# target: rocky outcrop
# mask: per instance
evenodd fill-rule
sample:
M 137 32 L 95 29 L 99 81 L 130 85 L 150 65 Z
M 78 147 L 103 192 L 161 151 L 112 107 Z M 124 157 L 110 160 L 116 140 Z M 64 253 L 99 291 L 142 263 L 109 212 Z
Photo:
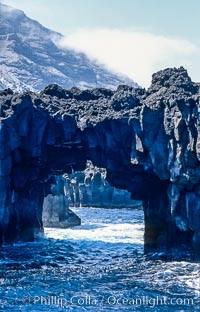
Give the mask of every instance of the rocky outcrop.
M 81 225 L 81 220 L 73 211 L 69 209 L 69 203 L 68 199 L 65 195 L 64 190 L 64 180 L 62 177 L 58 176 L 55 179 L 56 184 L 51 187 L 51 194 L 44 198 L 43 207 L 42 220 L 44 227 L 65 228 Z
M 167 69 L 153 75 L 152 84 L 147 91 L 126 86 L 120 86 L 115 92 L 104 89 L 98 89 L 82 91 L 78 89 L 64 90 L 55 85 L 48 86 L 40 95 L 28 93 L 22 95 L 14 94 L 9 90 L 1 91 L 1 129 L 0 133 L 1 147 L 0 155 L 1 165 L 0 179 L 1 185 L 0 190 L 1 194 L 0 211 L 1 237 L 4 241 L 12 241 L 18 239 L 29 240 L 33 238 L 34 231 L 42 227 L 42 209 L 44 197 L 50 194 L 54 176 L 85 170 L 87 160 L 91 160 L 94 165 L 107 170 L 107 180 L 113 186 L 130 191 L 133 199 L 143 201 L 145 220 L 145 252 L 176 247 L 187 246 L 193 248 L 193 251 L 200 254 L 200 132 L 200 94 L 199 85 L 192 82 L 185 69 L 181 68 Z
M 141 207 L 141 202 L 131 199 L 131 193 L 126 190 L 118 189 L 110 185 L 106 179 L 106 169 L 97 167 L 92 164 L 91 161 L 87 161 L 86 168 L 84 171 L 76 172 L 71 173 L 73 174 L 66 174 L 62 177 L 64 185 L 64 191 L 65 195 L 69 202 L 69 206 L 74 207 L 90 207 L 113 208 L 137 208 Z

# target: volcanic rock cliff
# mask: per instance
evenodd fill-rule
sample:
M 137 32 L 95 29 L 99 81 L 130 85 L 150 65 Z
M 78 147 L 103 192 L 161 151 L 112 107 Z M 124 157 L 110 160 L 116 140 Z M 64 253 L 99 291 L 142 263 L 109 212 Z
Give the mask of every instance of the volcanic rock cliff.
M 141 207 L 141 201 L 136 201 L 131 199 L 131 193 L 126 190 L 119 189 L 114 187 L 110 185 L 106 179 L 106 169 L 97 167 L 92 164 L 89 160 L 86 165 L 86 169 L 80 172 L 76 171 L 71 174 L 66 174 L 62 176 L 64 193 L 68 200 L 69 206 L 74 207 L 90 207 L 113 208 L 135 208 Z
M 42 227 L 42 209 L 44 197 L 51 193 L 51 185 L 55 183 L 55 176 L 74 171 L 79 171 L 85 168 L 87 160 L 91 160 L 95 166 L 107 169 L 107 179 L 111 185 L 130 191 L 133 199 L 143 201 L 145 220 L 145 252 L 175 247 L 188 246 L 196 253 L 200 253 L 200 85 L 192 82 L 185 69 L 181 67 L 161 71 L 153 75 L 151 87 L 147 90 L 126 86 L 119 86 L 115 92 L 106 89 L 80 90 L 76 88 L 65 90 L 56 85 L 49 85 L 39 96 L 33 93 L 15 94 L 10 90 L 1 91 L 1 124 L 0 141 L 1 145 L 0 154 L 1 163 L 0 182 L 0 210 L 1 240 L 8 241 L 33 239 L 34 232 Z

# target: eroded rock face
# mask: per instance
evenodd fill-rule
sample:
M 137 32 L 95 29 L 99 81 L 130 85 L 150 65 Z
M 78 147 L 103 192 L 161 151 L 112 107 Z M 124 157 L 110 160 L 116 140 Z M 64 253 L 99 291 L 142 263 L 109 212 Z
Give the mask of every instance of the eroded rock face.
M 1 150 L 0 154 L 1 166 L 0 178 L 1 184 L 0 190 L 1 194 L 0 212 L 1 238 L 6 241 L 20 239 L 31 239 L 35 230 L 42 227 L 42 207 L 44 197 L 51 193 L 52 177 L 58 175 L 84 170 L 88 159 L 96 166 L 107 169 L 107 179 L 111 185 L 131 192 L 133 199 L 143 201 L 145 217 L 145 251 L 149 251 L 179 247 L 183 244 L 192 247 L 195 252 L 199 253 L 200 239 L 200 127 L 200 94 L 199 85 L 192 82 L 185 69 L 181 67 L 177 69 L 167 69 L 153 75 L 152 85 L 147 91 L 126 86 L 120 86 L 116 92 L 103 89 L 96 89 L 89 91 L 81 91 L 75 88 L 68 90 L 61 89 L 56 86 L 49 86 L 40 94 L 27 93 L 22 95 L 14 94 L 9 90 L 1 91 Z
M 135 208 L 141 207 L 141 202 L 131 199 L 131 193 L 126 190 L 118 189 L 110 185 L 106 179 L 106 170 L 103 168 L 98 168 L 88 161 L 86 165 L 86 170 L 79 172 L 74 172 L 71 174 L 66 174 L 62 177 L 64 185 L 64 193 L 69 202 L 70 207 L 90 207 L 113 208 Z
M 69 208 L 69 202 L 67 196 L 65 196 L 64 189 L 64 180 L 62 176 L 57 176 L 55 179 L 55 183 L 51 188 L 51 194 L 44 198 L 43 207 L 42 220 L 44 227 L 63 228 L 69 228 L 69 227 L 81 225 L 81 219 L 70 209 Z

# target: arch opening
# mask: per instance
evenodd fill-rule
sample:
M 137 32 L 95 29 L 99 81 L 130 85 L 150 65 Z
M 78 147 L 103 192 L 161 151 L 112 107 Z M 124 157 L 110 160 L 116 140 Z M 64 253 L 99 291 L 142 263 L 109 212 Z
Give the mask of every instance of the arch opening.
M 131 200 L 131 193 L 126 190 L 119 189 L 110 185 L 106 178 L 106 169 L 94 166 L 91 161 L 87 161 L 86 169 L 83 171 L 75 172 L 56 177 L 56 184 L 51 186 L 52 193 L 47 196 L 44 200 L 43 207 L 43 222 L 45 234 L 47 238 L 66 239 L 72 241 L 91 241 L 95 246 L 100 243 L 119 244 L 125 244 L 131 246 L 136 252 L 143 253 L 144 243 L 144 213 L 141 201 Z

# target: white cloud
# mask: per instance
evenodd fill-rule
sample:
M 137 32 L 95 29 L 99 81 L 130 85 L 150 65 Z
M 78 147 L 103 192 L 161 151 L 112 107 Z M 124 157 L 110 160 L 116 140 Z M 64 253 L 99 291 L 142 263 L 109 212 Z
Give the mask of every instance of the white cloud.
M 200 49 L 196 46 L 188 41 L 174 38 L 166 37 L 138 31 L 127 31 L 104 29 L 98 29 L 96 30 L 82 30 L 64 37 L 59 44 L 63 47 L 69 47 L 84 52 L 90 57 L 104 64 L 110 69 L 120 73 L 125 74 L 143 86 L 147 87 L 150 83 L 152 73 L 166 67 L 174 67 L 185 66 L 189 71 L 189 73 L 195 76 L 200 73 L 200 62 L 198 57 Z M 194 79 L 200 79 L 200 77 L 191 77 Z

